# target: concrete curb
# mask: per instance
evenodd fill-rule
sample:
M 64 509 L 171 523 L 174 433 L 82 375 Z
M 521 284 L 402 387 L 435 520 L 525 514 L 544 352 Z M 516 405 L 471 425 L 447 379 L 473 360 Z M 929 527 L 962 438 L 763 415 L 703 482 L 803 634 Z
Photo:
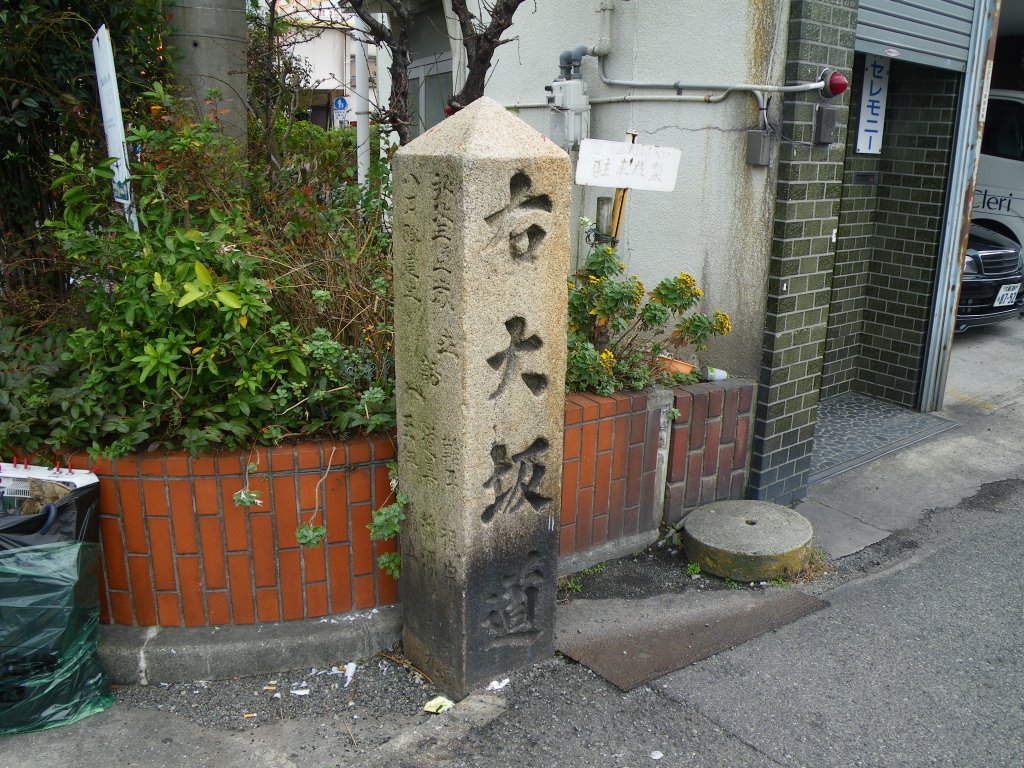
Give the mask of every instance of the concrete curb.
M 370 656 L 397 643 L 401 637 L 401 606 L 388 606 L 367 611 L 359 611 L 335 617 L 283 623 L 234 626 L 181 628 L 101 626 L 99 630 L 99 656 L 114 684 L 150 684 L 219 679 L 273 673 L 306 667 L 324 667 Z

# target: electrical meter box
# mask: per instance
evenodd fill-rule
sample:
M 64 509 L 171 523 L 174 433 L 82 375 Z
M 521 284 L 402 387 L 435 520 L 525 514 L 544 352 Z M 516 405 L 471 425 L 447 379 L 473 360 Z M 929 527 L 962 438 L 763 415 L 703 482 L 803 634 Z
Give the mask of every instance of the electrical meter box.
M 548 135 L 557 144 L 567 150 L 577 147 L 582 140 L 589 137 L 590 117 L 590 106 L 583 79 L 559 79 L 545 87 L 550 114 L 550 127 Z

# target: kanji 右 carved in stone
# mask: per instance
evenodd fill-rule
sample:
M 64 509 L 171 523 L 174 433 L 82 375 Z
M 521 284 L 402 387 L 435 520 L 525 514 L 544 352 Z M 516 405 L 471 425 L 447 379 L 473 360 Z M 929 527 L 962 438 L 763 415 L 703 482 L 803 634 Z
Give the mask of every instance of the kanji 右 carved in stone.
M 528 174 L 520 171 L 513 176 L 510 182 L 510 201 L 508 205 L 485 218 L 486 223 L 496 228 L 492 243 L 503 237 L 508 236 L 510 255 L 516 261 L 535 261 L 537 252 L 546 234 L 546 229 L 540 222 L 547 224 L 552 208 L 551 198 L 547 195 L 530 195 L 532 183 Z

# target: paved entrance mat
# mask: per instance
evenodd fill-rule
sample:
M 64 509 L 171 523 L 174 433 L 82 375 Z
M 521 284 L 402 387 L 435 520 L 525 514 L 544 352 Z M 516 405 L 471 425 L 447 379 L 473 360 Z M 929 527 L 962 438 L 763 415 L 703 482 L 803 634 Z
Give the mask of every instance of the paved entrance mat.
M 645 600 L 579 600 L 559 610 L 559 625 L 556 630 L 556 644 L 560 652 L 584 665 L 622 690 L 627 691 L 776 629 L 827 606 L 825 601 L 793 589 L 785 591 L 722 591 L 701 594 L 663 595 Z
M 814 437 L 814 448 L 808 480 L 810 484 L 817 483 L 886 455 L 891 454 L 956 426 L 955 422 L 932 414 L 921 413 L 858 393 L 848 392 L 820 401 Z

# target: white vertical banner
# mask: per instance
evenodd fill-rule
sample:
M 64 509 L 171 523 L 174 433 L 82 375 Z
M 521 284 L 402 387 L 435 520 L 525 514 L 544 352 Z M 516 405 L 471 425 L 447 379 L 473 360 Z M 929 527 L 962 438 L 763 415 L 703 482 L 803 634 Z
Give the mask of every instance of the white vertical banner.
M 884 127 L 890 62 L 890 58 L 874 55 L 866 55 L 866 59 L 856 146 L 856 153 L 880 154 Z
M 130 190 L 128 161 L 126 151 L 126 142 L 111 40 L 108 29 L 103 24 L 92 39 L 101 112 L 107 147 L 108 156 L 118 159 L 112 168 L 114 174 L 112 182 L 114 200 L 128 207 L 132 203 Z M 134 214 L 131 214 L 132 221 L 137 230 Z

